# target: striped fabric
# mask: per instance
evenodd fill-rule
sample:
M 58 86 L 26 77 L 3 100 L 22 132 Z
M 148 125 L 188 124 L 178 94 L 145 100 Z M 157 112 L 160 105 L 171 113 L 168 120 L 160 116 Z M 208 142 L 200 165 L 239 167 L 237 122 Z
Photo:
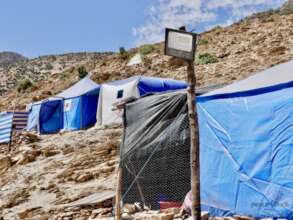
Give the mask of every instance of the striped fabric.
M 25 130 L 26 126 L 27 126 L 28 114 L 27 112 L 16 111 L 14 112 L 13 121 L 13 131 L 20 131 Z
M 4 113 L 0 113 L 0 144 L 7 143 L 11 142 L 10 141 L 12 130 L 13 117 L 13 113 L 9 112 L 2 112 Z

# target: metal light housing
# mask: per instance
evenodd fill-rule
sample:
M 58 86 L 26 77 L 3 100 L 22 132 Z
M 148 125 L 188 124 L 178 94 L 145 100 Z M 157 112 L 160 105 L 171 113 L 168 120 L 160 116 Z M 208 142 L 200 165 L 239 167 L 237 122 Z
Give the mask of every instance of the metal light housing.
M 178 30 L 174 29 L 166 28 L 165 41 L 165 55 L 167 55 L 191 61 L 194 61 L 195 58 L 196 44 L 197 35 L 194 33 Z

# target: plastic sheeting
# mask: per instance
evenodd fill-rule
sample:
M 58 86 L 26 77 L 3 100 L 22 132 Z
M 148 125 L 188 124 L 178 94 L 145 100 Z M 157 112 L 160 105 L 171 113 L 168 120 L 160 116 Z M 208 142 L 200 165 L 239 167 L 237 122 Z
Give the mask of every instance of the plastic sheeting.
M 41 105 L 39 116 L 39 125 L 40 133 L 43 134 L 49 134 L 59 132 L 63 127 L 63 105 L 62 100 L 54 100 L 56 101 L 51 101 L 43 102 Z
M 201 147 L 201 169 L 202 199 L 203 207 L 213 215 L 227 215 L 236 214 L 249 215 L 255 217 L 279 217 L 293 219 L 293 136 L 293 60 L 266 70 L 246 79 L 198 97 L 198 109 Z
M 246 96 L 234 94 L 232 98 L 218 99 L 199 99 L 198 107 L 200 130 L 201 152 L 201 165 L 202 203 L 209 212 L 214 215 L 242 214 L 257 217 L 281 217 L 292 219 L 293 215 L 293 135 L 293 88 L 289 87 L 272 92 Z
M 139 78 L 138 87 L 140 95 L 141 96 L 142 96 L 153 93 L 158 93 L 175 90 L 181 89 L 185 89 L 187 86 L 186 82 L 166 78 L 146 77 L 142 76 Z
M 268 217 L 293 219 L 293 135 L 293 87 L 288 87 L 270 92 L 269 86 L 267 92 L 260 94 L 253 94 L 254 90 L 245 97 L 236 93 L 230 98 L 198 99 L 197 107 L 198 111 L 200 139 L 201 185 L 201 195 L 202 209 L 207 211 L 213 216 L 245 215 L 260 218 Z M 138 186 L 135 180 L 138 180 L 148 200 L 155 208 L 158 201 L 167 200 L 183 202 L 184 196 L 176 193 L 186 193 L 190 188 L 189 184 L 185 185 L 190 174 L 188 152 L 189 146 L 188 123 L 184 129 L 177 129 L 184 124 L 180 118 L 186 117 L 186 113 L 175 110 L 187 104 L 175 98 L 169 98 L 165 95 L 152 96 L 141 99 L 127 105 L 125 115 L 125 135 L 121 150 L 121 157 L 123 169 L 123 202 L 134 202 L 141 201 Z M 186 150 L 179 153 L 168 154 L 173 147 L 178 150 Z M 187 173 L 186 181 L 182 181 L 180 170 Z M 181 183 L 181 187 L 178 191 L 177 188 Z
M 126 105 L 125 112 L 125 130 L 123 143 L 120 149 L 121 163 L 123 170 L 123 185 L 122 189 L 123 197 L 123 202 L 130 203 L 141 201 L 155 209 L 159 209 L 159 201 L 168 201 L 183 202 L 185 195 L 190 190 L 189 141 L 189 134 L 187 112 L 186 97 L 186 93 L 167 93 L 162 95 L 149 96 Z

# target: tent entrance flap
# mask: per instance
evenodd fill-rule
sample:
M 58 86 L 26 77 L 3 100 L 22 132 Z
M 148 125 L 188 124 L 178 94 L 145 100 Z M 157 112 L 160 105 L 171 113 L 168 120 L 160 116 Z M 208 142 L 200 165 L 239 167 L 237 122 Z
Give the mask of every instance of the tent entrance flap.
M 97 109 L 99 96 L 95 94 L 88 94 L 90 95 L 86 95 L 82 96 L 82 111 L 81 109 L 82 115 L 82 121 L 81 128 L 87 128 L 95 125 L 97 120 L 96 119 L 97 113 Z
M 67 130 L 72 130 L 79 129 L 82 127 L 81 124 L 82 120 L 81 113 L 81 105 L 82 105 L 80 96 L 76 98 L 68 99 L 64 100 L 64 129 Z
M 39 120 L 40 114 L 41 104 L 37 104 L 35 105 L 31 105 L 29 109 L 28 110 L 28 116 L 27 127 L 27 131 L 31 131 L 34 130 L 38 132 L 39 132 Z
M 63 104 L 62 100 L 56 100 L 52 101 L 42 102 L 39 115 L 40 133 L 45 134 L 55 133 L 60 131 L 63 127 Z

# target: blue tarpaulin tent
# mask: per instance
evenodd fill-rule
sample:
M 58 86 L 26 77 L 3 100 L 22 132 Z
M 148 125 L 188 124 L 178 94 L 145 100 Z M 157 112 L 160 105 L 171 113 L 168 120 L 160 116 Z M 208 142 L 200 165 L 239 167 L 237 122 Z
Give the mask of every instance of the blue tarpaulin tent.
M 96 120 L 97 105 L 100 87 L 100 86 L 91 80 L 87 77 L 86 77 L 68 89 L 57 95 L 56 96 L 40 102 L 31 104 L 29 108 L 28 127 L 27 125 L 28 130 L 37 129 L 38 132 L 42 134 L 55 133 L 62 129 L 67 130 L 77 130 L 89 127 L 95 124 Z
M 258 217 L 278 217 L 293 219 L 293 90 L 293 61 L 291 61 L 274 67 L 241 81 L 198 97 L 198 109 L 200 133 L 201 153 L 201 196 L 203 208 L 213 215 L 228 215 L 237 214 Z
M 187 84 L 183 81 L 165 78 L 152 77 L 140 76 L 135 76 L 127 79 L 115 81 L 103 84 L 101 88 L 98 107 L 97 120 L 99 124 L 106 124 L 117 123 L 122 122 L 122 115 L 121 111 L 113 111 L 113 104 L 125 99 L 134 97 L 135 98 L 154 93 L 158 93 L 186 88 Z

